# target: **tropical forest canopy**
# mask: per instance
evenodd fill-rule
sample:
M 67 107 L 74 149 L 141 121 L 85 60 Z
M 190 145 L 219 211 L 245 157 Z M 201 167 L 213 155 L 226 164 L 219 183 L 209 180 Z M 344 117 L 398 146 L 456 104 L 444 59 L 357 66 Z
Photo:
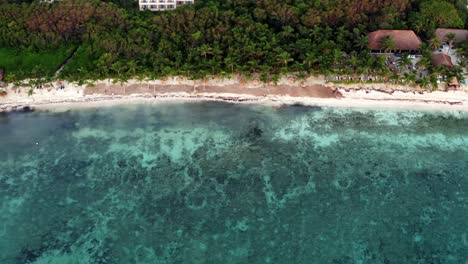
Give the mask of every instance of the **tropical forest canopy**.
M 385 69 L 381 60 L 371 58 L 368 51 L 366 33 L 379 29 L 412 29 L 424 40 L 430 39 L 437 27 L 467 28 L 468 22 L 468 12 L 464 0 L 255 0 L 198 0 L 195 5 L 180 7 L 176 10 L 161 12 L 139 11 L 136 2 L 129 0 L 95 1 L 59 1 L 52 4 L 15 0 L 0 0 L 0 67 L 6 67 L 6 55 L 15 52 L 18 56 L 39 54 L 37 58 L 44 64 L 54 60 L 42 60 L 40 54 L 58 51 L 58 56 L 65 57 L 62 51 L 68 51 L 74 55 L 60 76 L 71 80 L 94 79 L 109 77 L 124 78 L 135 76 L 159 77 L 170 75 L 184 75 L 197 78 L 212 74 L 226 74 L 241 72 L 246 74 L 259 73 L 265 78 L 272 74 L 291 72 L 325 73 L 332 72 L 355 73 L 384 73 Z M 23 68 L 16 68 L 10 64 L 7 73 L 7 78 L 18 79 L 29 77 L 38 77 L 51 74 L 50 67 L 36 67 L 34 71 Z

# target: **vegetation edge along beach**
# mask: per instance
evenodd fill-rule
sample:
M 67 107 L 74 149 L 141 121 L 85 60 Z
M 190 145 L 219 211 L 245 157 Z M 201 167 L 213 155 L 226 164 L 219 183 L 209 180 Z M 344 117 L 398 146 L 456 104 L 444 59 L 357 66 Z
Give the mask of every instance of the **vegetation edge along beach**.
M 131 79 L 124 83 L 111 79 L 98 81 L 82 85 L 76 83 L 64 81 L 58 81 L 41 84 L 39 88 L 32 89 L 28 86 L 19 86 L 9 85 L 8 90 L 12 92 L 6 97 L 0 99 L 0 112 L 30 110 L 36 108 L 74 108 L 88 105 L 99 106 L 106 106 L 115 104 L 169 101 L 218 101 L 234 103 L 254 103 L 259 104 L 324 106 L 354 108 L 394 108 L 417 109 L 452 110 L 468 111 L 468 95 L 462 91 L 434 91 L 430 92 L 423 89 L 416 89 L 406 86 L 387 85 L 378 83 L 372 84 L 347 84 L 336 85 L 332 83 L 327 83 L 324 78 L 317 77 L 300 80 L 285 76 L 275 84 L 264 83 L 254 80 L 246 80 L 242 78 L 215 78 L 200 80 L 190 80 L 180 77 L 169 78 L 162 80 L 141 80 Z

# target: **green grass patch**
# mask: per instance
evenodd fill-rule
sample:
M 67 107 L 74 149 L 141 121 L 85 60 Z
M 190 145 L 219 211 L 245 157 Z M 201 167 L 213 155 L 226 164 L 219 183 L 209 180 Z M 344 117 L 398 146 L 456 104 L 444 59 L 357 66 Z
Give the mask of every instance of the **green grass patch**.
M 58 49 L 46 51 L 37 51 L 8 48 L 0 48 L 0 68 L 5 68 L 5 80 L 10 81 L 28 78 L 35 78 L 50 77 L 59 66 L 63 63 L 73 50 L 73 47 L 62 47 Z
M 86 44 L 82 44 L 77 50 L 74 56 L 65 67 L 61 73 L 59 77 L 69 80 L 77 81 L 78 80 L 89 79 L 95 77 L 96 73 L 96 67 L 95 62 L 97 58 L 93 58 L 93 53 L 90 45 Z

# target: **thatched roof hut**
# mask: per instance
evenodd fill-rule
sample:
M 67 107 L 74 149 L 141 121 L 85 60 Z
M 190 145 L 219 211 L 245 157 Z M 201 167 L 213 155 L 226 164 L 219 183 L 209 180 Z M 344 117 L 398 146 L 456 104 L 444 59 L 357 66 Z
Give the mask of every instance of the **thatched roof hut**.
M 448 84 L 448 87 L 446 88 L 451 89 L 457 89 L 459 87 L 459 83 L 457 78 L 455 77 L 454 76 Z
M 468 30 L 464 29 L 455 29 L 443 28 L 440 28 L 436 29 L 435 34 L 436 38 L 443 42 L 447 42 L 447 36 L 452 33 L 456 36 L 455 37 L 453 41 L 454 43 L 458 43 L 466 41 L 468 41 Z
M 451 57 L 445 54 L 441 53 L 436 53 L 438 54 L 434 54 L 432 60 L 433 65 L 437 67 L 441 66 L 445 66 L 449 68 L 453 68 L 454 66 L 451 60 Z
M 458 84 L 458 79 L 455 77 L 453 77 L 450 82 L 449 85 L 458 85 L 459 83 Z
M 371 50 L 376 51 L 383 49 L 382 44 L 382 40 L 386 37 L 391 37 L 394 43 L 394 50 L 401 51 L 418 51 L 423 42 L 420 39 L 415 33 L 414 31 L 410 30 L 378 30 L 368 34 L 369 46 Z

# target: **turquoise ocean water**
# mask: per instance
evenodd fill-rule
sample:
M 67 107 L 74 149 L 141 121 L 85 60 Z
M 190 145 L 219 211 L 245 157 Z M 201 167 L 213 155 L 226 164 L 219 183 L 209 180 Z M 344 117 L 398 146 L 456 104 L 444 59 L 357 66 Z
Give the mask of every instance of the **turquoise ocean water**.
M 77 110 L 59 113 L 45 112 L 0 114 L 0 263 L 58 263 L 330 263 L 334 264 L 361 263 L 468 263 L 468 114 L 314 108 L 296 106 L 276 107 L 214 103 L 188 103 L 180 104 L 139 105 Z

